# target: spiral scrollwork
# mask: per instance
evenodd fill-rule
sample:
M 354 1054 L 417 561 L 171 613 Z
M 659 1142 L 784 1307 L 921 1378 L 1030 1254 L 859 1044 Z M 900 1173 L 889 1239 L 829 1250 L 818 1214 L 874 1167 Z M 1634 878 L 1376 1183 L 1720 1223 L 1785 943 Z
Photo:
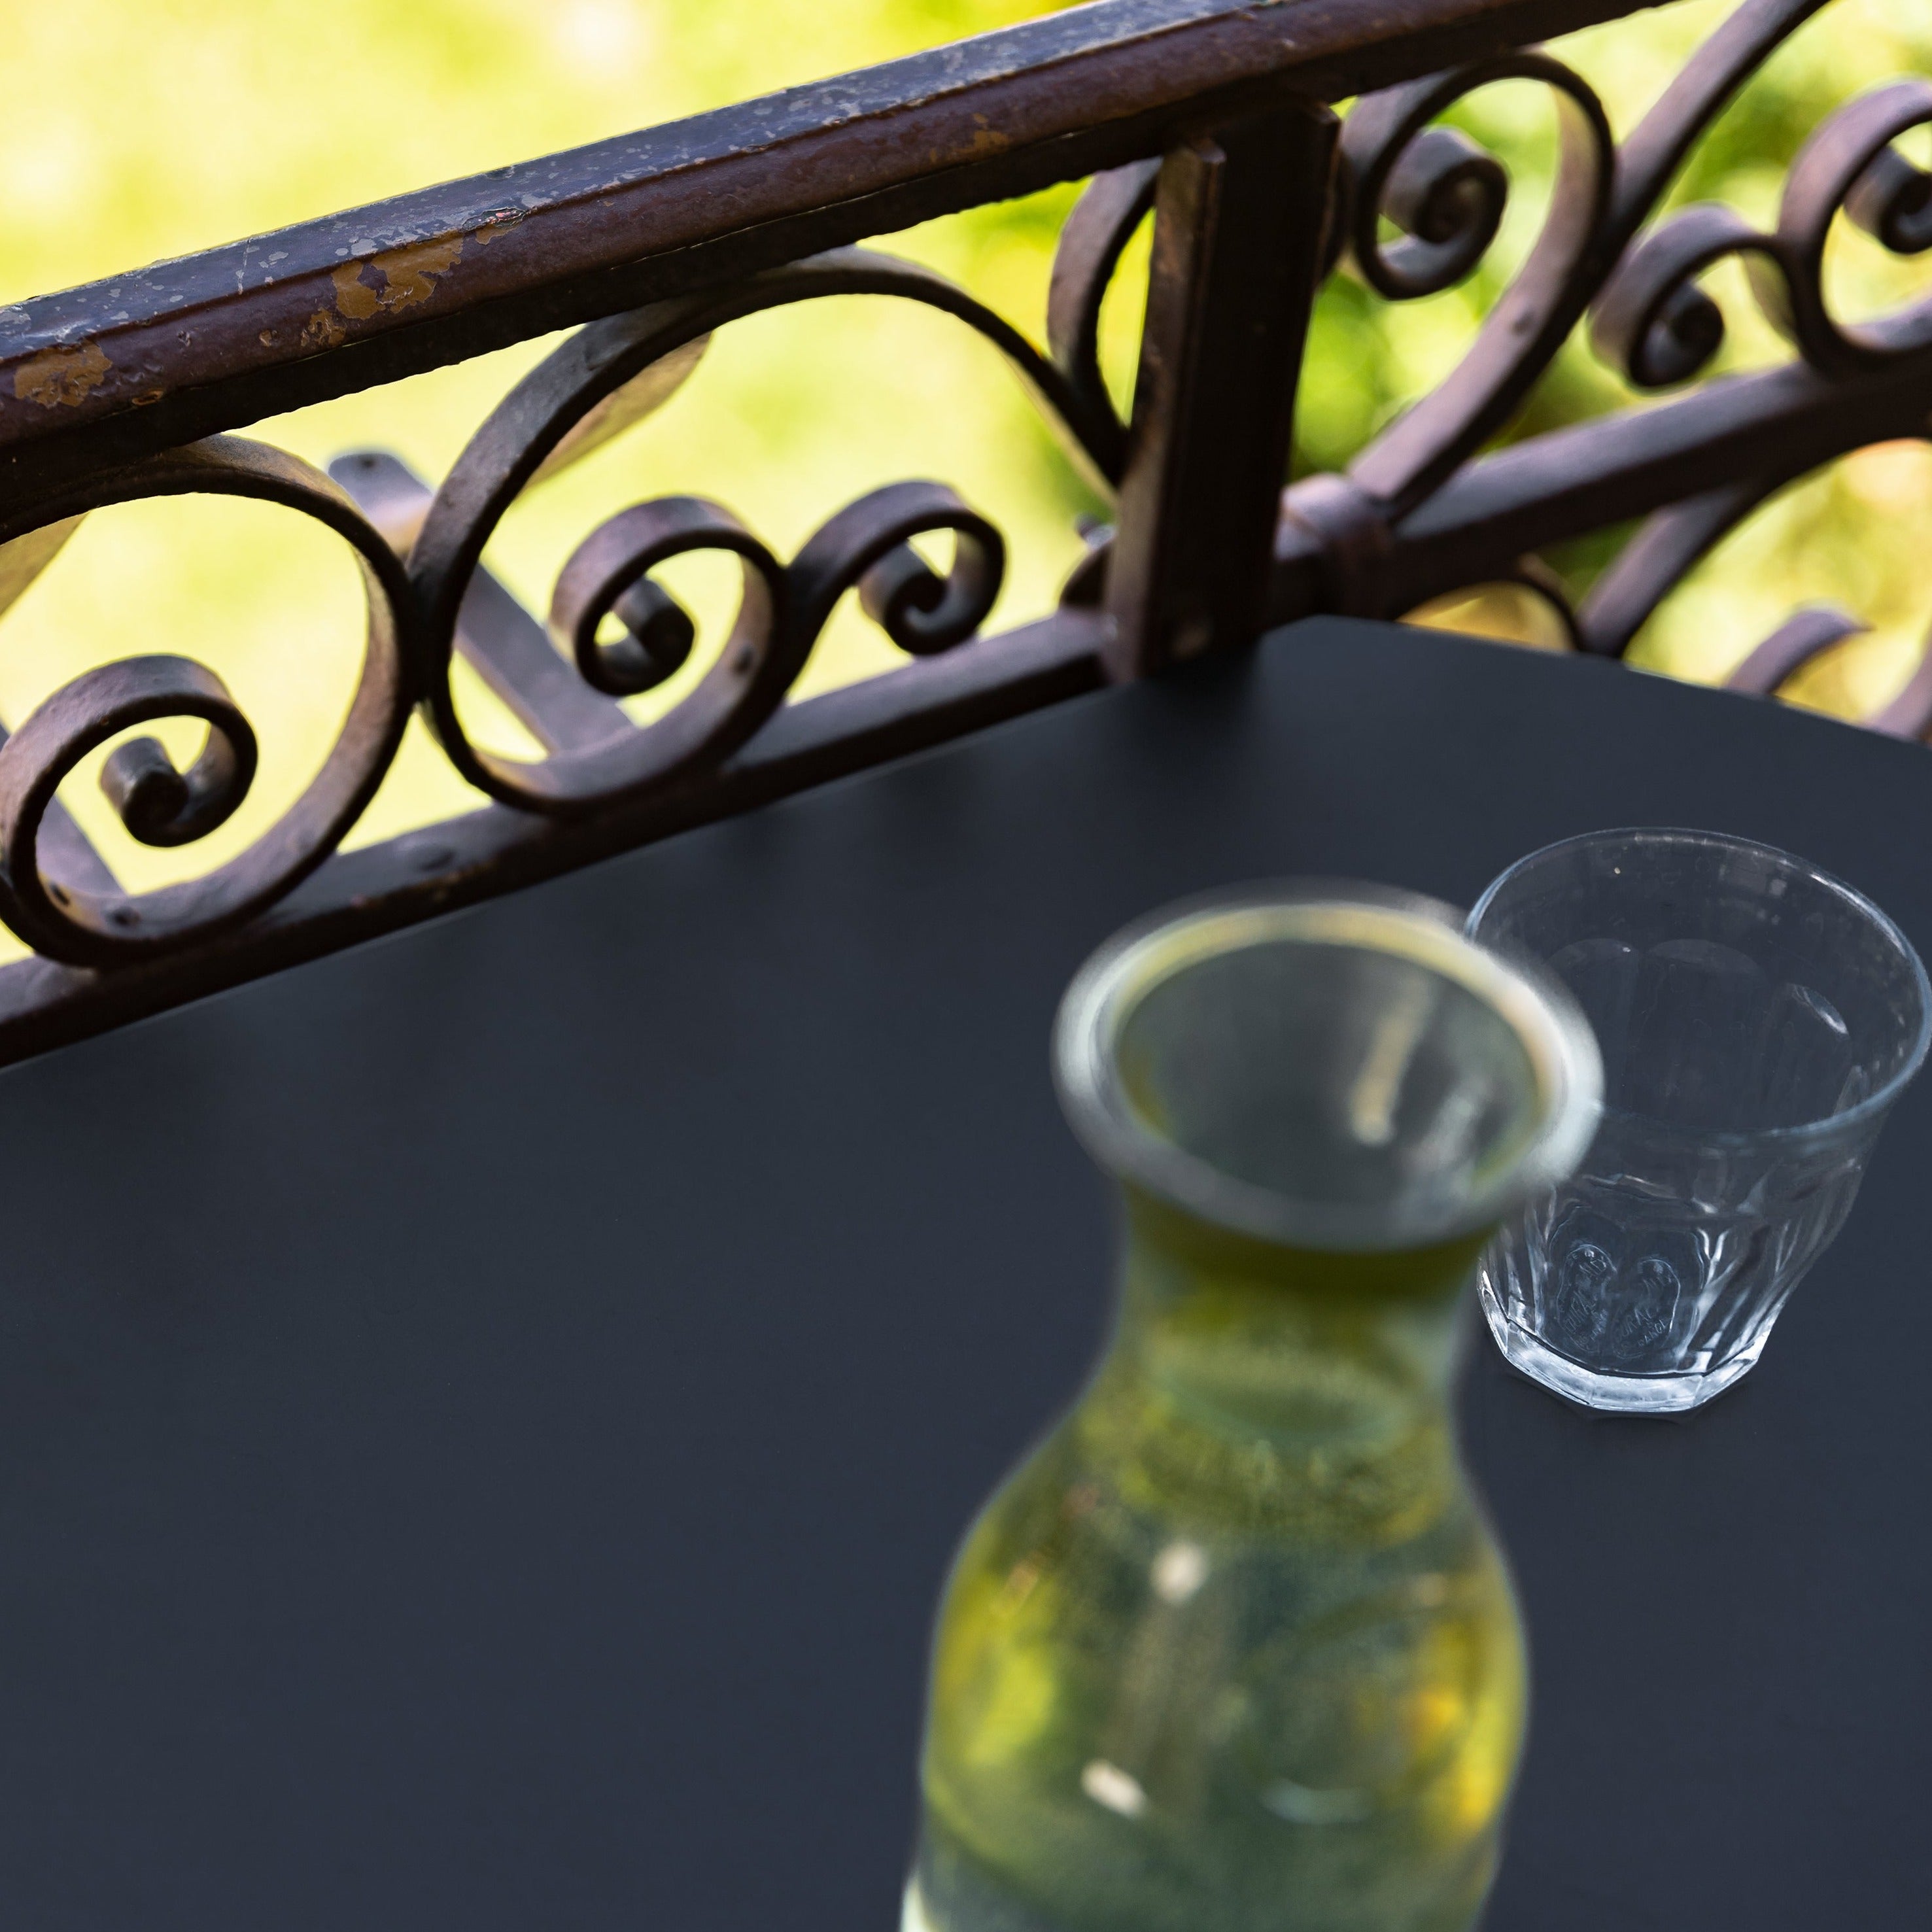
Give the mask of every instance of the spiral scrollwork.
M 1599 354 L 1640 388 L 1662 388 L 1691 380 L 1710 364 L 1725 338 L 1725 322 L 1716 304 L 1696 286 L 1696 280 L 1723 258 L 1742 258 L 1758 307 L 1814 368 L 1837 377 L 1932 346 L 1932 300 L 1921 300 L 1870 323 L 1846 326 L 1832 316 L 1824 288 L 1824 254 L 1832 224 L 1841 213 L 1894 253 L 1912 255 L 1932 247 L 1932 179 L 1892 146 L 1904 133 L 1932 122 L 1932 84 L 1904 80 L 1853 101 L 1814 132 L 1790 168 L 1775 230 L 1766 233 L 1722 204 L 1694 204 L 1660 223 L 1622 262 L 1600 298 L 1592 318 L 1592 341 Z
M 1932 82 L 1909 79 L 1882 86 L 1837 111 L 1808 139 L 1789 170 L 1777 222 L 1767 231 L 1716 202 L 1682 207 L 1642 232 L 1699 140 L 1766 59 L 1828 0 L 1742 0 L 1617 148 L 1588 88 L 1546 55 L 1532 52 L 1447 73 L 1364 98 L 1348 120 L 1340 218 L 1355 273 L 1389 300 L 1408 300 L 1447 287 L 1478 263 L 1498 230 L 1508 188 L 1499 164 L 1440 121 L 1454 104 L 1496 78 L 1532 77 L 1554 88 L 1562 118 L 1562 154 L 1550 214 L 1527 262 L 1450 378 L 1375 440 L 1348 468 L 1346 495 L 1378 511 L 1388 555 L 1398 556 L 1418 510 L 1496 429 L 1586 314 L 1596 353 L 1639 389 L 1659 390 L 1687 383 L 1708 370 L 1725 343 L 1726 316 L 1702 284 L 1720 262 L 1740 260 L 1760 308 L 1798 350 L 1801 366 L 1834 383 L 1932 350 L 1932 298 L 1914 301 L 1875 320 L 1847 326 L 1833 314 L 1824 289 L 1826 240 L 1841 215 L 1898 256 L 1932 250 L 1932 176 L 1899 152 L 1900 137 L 1932 122 Z M 1755 450 L 1750 471 L 1654 510 L 1572 614 L 1559 582 L 1532 557 L 1499 573 L 1546 598 L 1580 650 L 1618 656 L 1694 563 L 1768 497 L 1832 454 L 1816 441 Z M 1342 570 L 1348 536 L 1315 516 L 1324 478 L 1306 478 L 1288 493 L 1286 522 L 1312 529 L 1320 552 L 1315 575 L 1334 608 L 1371 608 L 1388 573 Z M 1738 676 L 1773 687 L 1856 627 L 1856 620 L 1814 610 L 1802 613 L 1748 657 Z M 1932 703 L 1932 668 L 1873 723 L 1918 730 Z M 1866 412 L 1847 416 L 1846 448 L 1885 433 Z M 1431 602 L 1459 589 L 1431 572 L 1422 574 Z M 1496 547 L 1484 544 L 1480 581 L 1498 580 Z M 1923 408 L 1900 417 L 1893 435 L 1917 433 Z
M 1932 122 L 1932 83 L 1916 80 L 1896 82 L 1856 100 L 1821 126 L 1802 148 L 1786 178 L 1776 232 L 1778 275 L 1754 274 L 1754 288 L 1761 307 L 1814 367 L 1830 374 L 1849 374 L 1886 359 L 1932 347 L 1932 298 L 1922 298 L 1880 319 L 1858 326 L 1842 325 L 1831 313 L 1824 286 L 1823 256 L 1832 224 L 1841 211 L 1897 253 L 1916 253 L 1932 244 L 1932 222 L 1927 219 L 1932 180 L 1906 160 L 1892 146 L 1904 134 Z
M 1877 153 L 1855 182 L 1845 197 L 1845 212 L 1851 220 L 1892 252 L 1901 256 L 1916 255 L 1932 248 L 1932 176 L 1888 145 Z
M 1347 228 L 1352 260 L 1368 284 L 1390 301 L 1412 299 L 1442 292 L 1474 271 L 1499 232 L 1510 192 L 1508 172 L 1499 160 L 1456 129 L 1438 124 L 1424 125 L 1401 139 L 1399 130 L 1412 119 L 1399 89 L 1396 97 L 1376 96 L 1349 120 L 1343 141 L 1354 190 Z M 1381 239 L 1380 222 L 1385 218 L 1403 231 L 1403 238 L 1390 247 Z
M 1510 79 L 1535 81 L 1550 88 L 1558 112 L 1559 160 L 1550 208 L 1528 256 L 1450 377 L 1394 422 L 1349 466 L 1352 480 L 1399 518 L 1428 496 L 1510 416 L 1564 341 L 1598 284 L 1610 221 L 1616 148 L 1598 95 L 1573 70 L 1544 52 L 1526 50 L 1366 96 L 1344 124 L 1342 151 L 1348 177 L 1350 256 L 1363 280 L 1391 300 L 1412 300 L 1445 289 L 1474 270 L 1500 229 L 1508 193 L 1502 165 L 1455 130 L 1434 124 L 1456 104 L 1484 87 Z M 1386 218 L 1406 233 L 1392 248 L 1382 242 L 1378 225 Z
M 198 718 L 208 728 L 205 748 L 184 773 L 152 737 L 129 740 L 110 754 L 101 784 L 131 836 L 152 846 L 186 845 L 224 824 L 247 796 L 257 765 L 256 736 L 218 676 L 203 666 L 176 656 L 146 656 L 98 668 L 70 682 L 42 704 L 0 748 L 0 919 L 44 956 L 99 968 L 179 948 L 243 924 L 288 892 L 332 850 L 370 801 L 399 743 L 413 692 L 410 663 L 416 653 L 415 607 L 399 560 L 333 482 L 299 460 L 261 444 L 221 436 L 109 475 L 0 522 L 0 543 L 108 504 L 171 494 L 212 494 L 254 497 L 298 509 L 337 531 L 352 546 L 366 592 L 368 627 L 363 668 L 344 728 L 322 766 L 290 812 L 242 854 L 204 878 L 136 896 L 62 872 L 44 848 L 43 832 L 58 787 L 88 755 L 130 728 L 170 718 Z
M 716 663 L 670 712 L 644 728 L 618 723 L 605 741 L 536 763 L 508 758 L 472 744 L 458 718 L 448 680 L 457 614 L 486 541 L 510 504 L 584 420 L 620 388 L 731 320 L 794 302 L 839 294 L 884 293 L 921 302 L 963 318 L 1003 351 L 1100 472 L 1118 469 L 1118 424 L 1107 404 L 952 284 L 916 266 L 856 248 L 811 259 L 705 297 L 657 305 L 591 325 L 564 344 L 506 397 L 460 457 L 429 509 L 411 555 L 411 573 L 429 621 L 427 709 L 448 755 L 471 782 L 502 801 L 543 813 L 570 814 L 641 796 L 730 757 L 781 704 L 842 595 L 856 587 L 864 609 L 899 648 L 916 657 L 951 650 L 975 634 L 998 598 L 1005 550 L 996 528 L 940 484 L 910 482 L 870 493 L 830 519 L 786 566 L 722 506 L 682 496 L 634 506 L 592 531 L 564 566 L 549 616 L 552 638 L 595 690 L 626 698 L 660 685 L 688 659 L 695 635 L 692 620 L 651 573 L 673 556 L 696 549 L 726 550 L 740 559 L 743 590 L 730 638 Z M 910 539 L 942 532 L 953 537 L 954 562 L 944 578 L 929 568 Z
M 914 482 L 887 486 L 858 500 L 827 522 L 806 544 L 792 566 L 796 625 L 802 639 L 816 635 L 847 589 L 857 588 L 863 608 L 901 649 L 916 657 L 938 655 L 965 641 L 980 627 L 997 599 L 1004 570 L 1004 543 L 996 528 L 940 483 Z M 944 578 L 934 572 L 911 544 L 914 536 L 951 532 L 956 550 L 951 569 Z
M 198 718 L 208 727 L 206 747 L 186 773 L 178 771 L 158 740 L 146 737 L 127 742 L 109 757 L 101 775 L 102 786 L 130 835 L 153 847 L 186 844 L 224 824 L 247 796 L 259 754 L 254 732 L 218 676 L 203 666 L 172 656 L 152 656 L 95 668 L 70 682 L 35 711 L 8 746 L 19 748 L 0 776 L 0 874 L 6 889 L 32 896 L 36 884 L 56 905 L 72 907 L 76 895 L 57 880 L 42 880 L 32 860 L 37 828 L 59 784 L 88 754 L 131 726 L 169 718 Z M 125 931 L 138 923 L 137 909 L 118 904 L 108 910 L 109 922 Z
M 771 553 L 727 510 L 700 498 L 676 497 L 634 506 L 600 525 L 574 552 L 557 578 L 548 623 L 553 640 L 594 688 L 617 698 L 638 694 L 664 682 L 688 659 L 695 638 L 695 625 L 674 598 L 651 580 L 650 572 L 674 556 L 708 548 L 734 553 L 741 563 L 741 602 L 730 637 L 701 694 L 686 700 L 699 713 L 727 714 L 784 628 L 785 574 Z M 605 618 L 617 618 L 624 632 L 615 642 L 601 641 L 598 634 Z
M 146 736 L 125 742 L 109 754 L 100 775 L 101 788 L 131 836 L 154 848 L 173 848 L 190 843 L 224 824 L 248 794 L 259 760 L 254 730 L 217 675 L 191 661 L 158 655 L 96 670 L 64 688 L 71 710 L 82 722 L 81 742 L 89 751 L 128 724 L 168 716 L 199 717 L 208 727 L 203 749 L 187 772 L 179 771 L 159 740 Z
M 1775 252 L 1774 244 L 1728 206 L 1702 202 L 1685 208 L 1654 230 L 1628 256 L 1600 297 L 1592 315 L 1592 344 L 1601 360 L 1617 368 L 1634 387 L 1650 390 L 1671 387 L 1691 380 L 1712 362 L 1725 339 L 1726 326 L 1720 306 L 1697 285 L 1698 278 L 1726 257 Z
M 688 496 L 635 505 L 604 521 L 579 544 L 559 576 L 549 619 L 551 638 L 592 691 L 623 699 L 664 685 L 690 660 L 697 626 L 653 572 L 675 556 L 704 550 L 734 555 L 742 579 L 738 614 L 718 657 L 663 716 L 640 728 L 613 707 L 609 732 L 529 764 L 473 747 L 458 721 L 448 683 L 456 615 L 488 536 L 523 487 L 646 411 L 687 376 L 716 327 L 760 310 L 824 296 L 872 292 L 914 300 L 962 318 L 1004 353 L 1102 478 L 1118 474 L 1124 431 L 1106 399 L 943 278 L 886 256 L 846 249 L 698 297 L 619 316 L 578 332 L 512 392 L 473 440 L 429 506 L 406 568 L 376 525 L 330 479 L 281 452 L 237 438 L 212 438 L 0 514 L 0 544 L 28 540 L 11 554 L 38 568 L 88 511 L 135 498 L 199 492 L 254 496 L 303 510 L 348 539 L 362 572 L 370 614 L 363 670 L 342 734 L 304 794 L 271 832 L 202 878 L 138 895 L 121 890 L 56 806 L 61 784 L 106 746 L 100 782 L 130 836 L 152 846 L 188 846 L 224 824 L 248 796 L 260 757 L 254 729 L 213 670 L 182 657 L 142 656 L 92 670 L 53 694 L 0 747 L 0 916 L 41 955 L 77 965 L 106 968 L 191 946 L 255 918 L 326 859 L 362 812 L 394 758 L 411 704 L 422 701 L 457 767 L 492 796 L 538 813 L 570 813 L 637 798 L 718 766 L 778 708 L 845 592 L 909 656 L 934 656 L 970 640 L 994 607 L 1004 578 L 1004 546 L 997 528 L 940 484 L 913 482 L 872 492 L 831 518 L 787 565 L 722 506 Z M 164 718 L 199 719 L 207 736 L 187 770 L 178 769 L 157 738 L 128 733 Z M 927 536 L 950 538 L 950 566 L 935 570 L 916 547 Z

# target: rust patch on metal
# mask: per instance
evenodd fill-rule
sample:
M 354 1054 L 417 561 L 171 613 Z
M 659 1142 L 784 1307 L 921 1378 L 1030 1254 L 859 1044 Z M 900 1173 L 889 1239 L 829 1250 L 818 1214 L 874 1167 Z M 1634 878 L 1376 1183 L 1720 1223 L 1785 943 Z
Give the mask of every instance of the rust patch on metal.
M 76 347 L 56 347 L 28 358 L 14 371 L 15 397 L 48 409 L 76 406 L 106 380 L 112 368 L 110 359 L 98 344 L 90 343 Z
M 356 320 L 368 320 L 378 314 L 382 304 L 376 290 L 361 280 L 362 263 L 352 262 L 338 268 L 331 277 L 335 292 L 334 306 L 341 314 Z
M 328 310 L 317 310 L 309 317 L 299 338 L 300 346 L 305 350 L 317 350 L 332 348 L 346 339 L 347 331 L 341 322 Z
M 937 164 L 982 159 L 1004 152 L 1012 146 L 1011 136 L 992 124 L 987 115 L 976 112 L 973 116 L 976 128 L 968 142 L 952 152 L 936 148 L 930 151 L 928 159 Z
M 462 255 L 464 239 L 460 236 L 448 240 L 411 244 L 376 255 L 365 262 L 349 262 L 336 269 L 332 276 L 336 310 L 352 320 L 368 320 L 381 312 L 404 310 L 427 301 L 434 292 L 437 279 L 454 266 Z M 364 269 L 373 270 L 382 279 L 380 289 L 362 279 Z
M 500 236 L 520 224 L 526 217 L 526 211 L 520 208 L 512 207 L 495 211 L 489 214 L 472 231 L 471 238 L 478 247 L 487 247 Z
M 372 266 L 384 275 L 387 285 L 380 299 L 386 309 L 404 309 L 428 299 L 434 292 L 437 278 L 448 272 L 460 259 L 464 244 L 460 236 L 444 242 L 414 244 L 376 257 Z

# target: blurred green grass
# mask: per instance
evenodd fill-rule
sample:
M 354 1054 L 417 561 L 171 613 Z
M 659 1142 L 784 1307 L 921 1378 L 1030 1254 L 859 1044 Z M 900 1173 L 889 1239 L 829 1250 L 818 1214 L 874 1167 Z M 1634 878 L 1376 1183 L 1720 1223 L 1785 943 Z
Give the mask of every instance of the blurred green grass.
M 858 0 L 814 10 L 685 0 L 73 0 L 14 16 L 0 80 L 0 171 L 10 203 L 0 244 L 0 304 L 240 236 L 879 60 L 1046 10 L 1030 0 Z M 1072 520 L 1100 504 L 990 349 L 954 322 L 905 304 L 855 298 L 754 318 L 722 334 L 692 381 L 658 416 L 527 496 L 492 546 L 491 563 L 539 610 L 563 556 L 600 518 L 644 496 L 694 491 L 725 502 L 783 555 L 862 490 L 907 476 L 940 476 L 1001 523 L 1014 551 L 998 625 L 1044 610 L 1080 548 Z M 305 784 L 334 738 L 352 683 L 362 627 L 356 576 L 338 542 L 291 512 L 206 498 L 129 506 L 97 514 L 5 619 L 0 716 L 14 721 L 88 664 L 134 651 L 181 651 L 218 668 L 262 736 L 264 770 L 247 805 L 215 836 L 175 854 L 136 847 L 113 821 L 86 770 L 62 793 L 131 886 L 201 872 L 258 836 Z M 1798 603 L 1829 596 L 1873 620 L 1875 628 L 1808 677 L 1808 700 L 1850 710 L 1879 701 L 1904 678 L 1932 615 L 1932 460 L 1919 446 L 1888 446 L 1792 491 L 1726 544 L 1638 641 L 1637 661 L 1684 676 L 1718 677 Z M 1545 197 L 1554 129 L 1538 89 L 1513 83 L 1485 92 L 1459 118 L 1509 160 L 1518 184 L 1502 244 L 1471 284 L 1431 301 L 1391 309 L 1340 277 L 1322 297 L 1304 391 L 1298 464 L 1332 467 L 1448 368 L 1534 232 Z M 1849 94 L 1898 73 L 1932 70 L 1932 11 L 1915 0 L 1841 0 L 1779 57 L 1697 158 L 1678 199 L 1724 198 L 1763 218 L 1804 134 Z M 349 447 L 380 445 L 436 477 L 509 383 L 549 346 L 538 342 L 277 419 L 259 433 L 319 464 Z M 885 244 L 944 269 L 1037 337 L 1054 238 L 1072 188 L 928 225 Z M 1600 86 L 1618 128 L 1627 128 L 1726 10 L 1723 0 L 1694 1 L 1574 38 L 1572 58 Z M 354 842 L 382 836 L 478 802 L 417 727 Z M 1540 429 L 1630 400 L 1576 344 L 1534 398 L 1522 428 Z M 820 689 L 896 661 L 884 640 L 849 610 L 836 620 L 800 689 Z M 1833 270 L 1851 311 L 1894 300 L 1912 273 L 1850 236 L 1834 242 Z M 1144 253 L 1130 257 L 1106 318 L 1110 372 L 1124 387 L 1130 370 Z M 1736 323 L 1724 364 L 1747 367 L 1784 354 L 1721 274 L 1712 284 Z M 515 725 L 473 684 L 462 695 L 479 736 L 516 750 Z M 1600 543 L 1557 560 L 1579 585 L 1605 554 Z M 1516 614 L 1493 599 L 1462 620 L 1507 630 Z M 721 622 L 714 602 L 701 560 L 686 588 Z

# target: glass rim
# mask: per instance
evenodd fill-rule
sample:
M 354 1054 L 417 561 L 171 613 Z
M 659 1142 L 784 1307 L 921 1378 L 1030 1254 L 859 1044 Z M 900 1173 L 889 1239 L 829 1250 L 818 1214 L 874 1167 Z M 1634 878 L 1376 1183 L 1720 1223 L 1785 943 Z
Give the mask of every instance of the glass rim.
M 1278 1245 L 1322 1252 L 1394 1252 L 1435 1245 L 1490 1227 L 1573 1170 L 1596 1132 L 1601 1089 L 1600 1061 L 1594 1037 L 1578 1005 L 1555 975 L 1478 946 L 1463 935 L 1459 909 L 1420 894 L 1352 880 L 1294 879 L 1208 893 L 1161 908 L 1114 934 L 1087 959 L 1063 996 L 1054 1026 L 1052 1059 L 1056 1086 L 1069 1124 L 1090 1154 L 1112 1176 L 1199 1220 Z M 1117 1049 L 1127 1022 L 1147 995 L 1190 967 L 1252 946 L 1287 940 L 1366 947 L 1410 960 L 1466 988 L 1502 1018 L 1523 1048 L 1536 1082 L 1536 1117 L 1514 1154 L 1486 1183 L 1450 1204 L 1424 1197 L 1405 1215 L 1388 1204 L 1312 1200 L 1237 1178 L 1158 1132 L 1131 1103 L 1122 1082 Z
M 1921 956 L 1894 920 L 1864 893 L 1816 863 L 1778 847 L 1736 835 L 1676 826 L 1623 826 L 1572 835 L 1535 849 L 1517 859 L 1492 879 L 1469 911 L 1463 931 L 1473 942 L 1522 962 L 1519 950 L 1484 939 L 1478 928 L 1504 887 L 1533 867 L 1567 851 L 1621 842 L 1720 850 L 1760 858 L 1825 888 L 1882 934 L 1906 962 L 1918 999 L 1918 1024 L 1905 1058 L 1882 1086 L 1854 1106 L 1804 1122 L 1750 1130 L 1684 1126 L 1602 1102 L 1599 1112 L 1604 1120 L 1641 1126 L 1646 1132 L 1699 1145 L 1736 1148 L 1771 1143 L 1793 1144 L 1823 1142 L 1858 1128 L 1886 1112 L 1920 1070 L 1932 1042 L 1932 982 Z

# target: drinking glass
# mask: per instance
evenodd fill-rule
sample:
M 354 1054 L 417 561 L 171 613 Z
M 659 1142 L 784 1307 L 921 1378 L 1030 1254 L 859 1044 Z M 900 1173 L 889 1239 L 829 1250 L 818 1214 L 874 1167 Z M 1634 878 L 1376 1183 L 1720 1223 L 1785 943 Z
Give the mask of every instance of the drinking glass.
M 1784 1303 L 1845 1221 L 1884 1118 L 1925 1057 L 1932 1008 L 1924 967 L 1898 928 L 1870 899 L 1802 859 L 1739 838 L 1693 830 L 1630 828 L 1574 837 L 1520 860 L 1488 887 L 1466 928 L 1479 944 L 1540 962 L 1569 986 L 1596 1032 L 1605 1067 L 1605 1105 L 1597 1138 L 1578 1172 L 1515 1218 L 1486 1254 L 1478 1284 L 1490 1328 L 1506 1358 L 1536 1382 L 1600 1410 L 1660 1413 L 1692 1409 L 1732 1384 L 1756 1363 Z
M 981 1512 L 955 1562 L 936 1631 L 923 1761 L 922 1830 L 902 1924 L 914 1932 L 1458 1932 L 1474 1922 L 1492 1870 L 1522 1726 L 1522 1636 L 1504 1563 L 1456 1456 L 1449 1400 L 1460 1301 L 1487 1234 L 1524 1199 L 1568 1170 L 1593 1127 L 1598 1072 L 1587 1028 L 1562 988 L 1468 944 L 1446 908 L 1373 888 L 1318 883 L 1175 909 L 1119 936 L 1082 970 L 1060 1009 L 1054 1064 L 1073 1128 L 1120 1189 L 1124 1220 L 1116 1323 L 1084 1394 Z

